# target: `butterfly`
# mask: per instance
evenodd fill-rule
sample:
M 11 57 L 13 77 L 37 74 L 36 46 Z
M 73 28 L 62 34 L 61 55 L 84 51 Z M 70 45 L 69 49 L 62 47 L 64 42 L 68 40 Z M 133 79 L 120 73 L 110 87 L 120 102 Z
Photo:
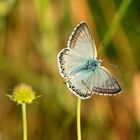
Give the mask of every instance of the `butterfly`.
M 59 53 L 57 57 L 58 65 L 61 76 L 63 77 L 65 81 L 67 86 L 72 93 L 82 99 L 87 99 L 91 97 L 95 92 L 95 94 L 104 95 L 115 95 L 119 93 L 120 93 L 121 89 L 120 85 L 114 77 L 105 67 L 101 66 L 102 62 L 101 60 L 97 59 L 97 53 L 95 43 L 91 33 L 85 21 L 83 21 L 75 27 L 73 32 L 72 32 L 67 44 L 67 48 L 62 49 Z

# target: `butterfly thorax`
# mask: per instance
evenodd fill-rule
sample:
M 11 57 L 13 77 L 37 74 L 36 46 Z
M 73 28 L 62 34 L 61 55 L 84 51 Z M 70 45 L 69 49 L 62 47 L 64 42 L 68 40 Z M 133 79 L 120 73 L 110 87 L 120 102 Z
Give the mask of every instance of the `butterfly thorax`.
M 101 60 L 98 60 L 94 58 L 93 59 L 89 59 L 87 62 L 86 66 L 85 67 L 86 70 L 90 70 L 94 71 L 99 68 L 101 64 Z

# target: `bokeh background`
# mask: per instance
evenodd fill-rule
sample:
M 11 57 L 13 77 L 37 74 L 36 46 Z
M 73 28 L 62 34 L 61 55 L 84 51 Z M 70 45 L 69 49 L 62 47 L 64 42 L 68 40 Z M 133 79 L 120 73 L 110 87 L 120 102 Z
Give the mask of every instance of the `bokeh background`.
M 77 140 L 76 127 L 76 111 L 77 99 L 66 87 L 58 71 L 57 62 L 57 54 L 62 48 L 66 47 L 67 41 L 76 24 L 83 20 L 87 22 L 93 34 L 98 51 L 98 57 L 106 62 L 104 65 L 106 67 L 113 73 L 120 83 L 122 87 L 122 94 L 111 97 L 106 97 L 97 95 L 93 95 L 91 99 L 85 100 L 82 101 L 81 119 L 82 131 L 82 140 L 140 140 L 140 54 L 140 0 L 0 0 L 0 140 L 22 140 L 22 125 L 21 106 L 18 105 L 10 100 L 6 95 L 11 94 L 14 87 L 20 83 L 25 83 L 31 85 L 36 92 L 36 95 L 42 95 L 42 97 L 37 100 L 38 103 L 31 104 L 27 106 L 28 112 L 28 140 Z M 113 67 L 106 63 L 116 64 L 118 68 Z

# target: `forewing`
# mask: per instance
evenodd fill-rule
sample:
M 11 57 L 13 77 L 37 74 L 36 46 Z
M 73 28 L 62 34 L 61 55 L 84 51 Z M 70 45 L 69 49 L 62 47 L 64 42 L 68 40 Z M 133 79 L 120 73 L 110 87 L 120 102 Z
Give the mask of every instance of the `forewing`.
M 93 93 L 91 88 L 90 87 L 92 79 L 93 72 L 85 71 L 81 71 L 77 73 L 72 76 L 67 83 L 66 82 L 68 88 L 69 88 L 71 92 L 82 99 L 85 99 L 90 98 Z
M 82 22 L 76 26 L 74 30 L 69 38 L 68 45 L 67 43 L 68 48 L 73 49 L 79 53 L 82 57 L 90 59 L 88 58 L 94 58 L 92 57 L 96 58 L 97 56 L 96 48 L 94 40 L 92 37 L 92 35 L 86 23 L 84 21 Z
M 105 68 L 103 67 L 101 67 L 95 71 L 94 76 L 92 80 L 92 86 L 91 84 L 92 88 L 93 92 L 94 92 L 100 95 L 115 95 L 120 93 L 121 89 L 120 85 L 119 84 L 112 74 Z

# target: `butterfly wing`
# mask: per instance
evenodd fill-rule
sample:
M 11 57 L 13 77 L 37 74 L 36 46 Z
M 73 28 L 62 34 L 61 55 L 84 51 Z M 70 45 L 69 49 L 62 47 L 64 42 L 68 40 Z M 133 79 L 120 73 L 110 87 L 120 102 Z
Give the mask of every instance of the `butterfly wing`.
M 86 99 L 90 98 L 93 93 L 92 90 L 91 85 L 93 72 L 91 70 L 90 72 L 88 71 L 82 70 L 84 71 L 79 71 L 81 72 L 76 73 L 68 80 L 66 84 L 67 86 L 73 94 L 81 98 L 82 99 Z
M 92 86 L 91 84 L 93 92 L 97 93 L 95 94 L 104 95 L 114 95 L 118 94 L 121 90 L 121 88 L 119 84 L 112 74 L 105 68 L 101 66 L 100 68 L 96 70 L 93 76 L 92 81 Z
M 94 58 L 92 57 L 96 58 L 97 57 L 97 53 L 94 39 L 93 40 L 92 35 L 86 23 L 84 21 L 82 22 L 75 27 L 74 30 L 69 38 L 68 45 L 67 43 L 68 48 L 76 50 L 78 54 L 79 53 L 82 57 L 87 58 Z

